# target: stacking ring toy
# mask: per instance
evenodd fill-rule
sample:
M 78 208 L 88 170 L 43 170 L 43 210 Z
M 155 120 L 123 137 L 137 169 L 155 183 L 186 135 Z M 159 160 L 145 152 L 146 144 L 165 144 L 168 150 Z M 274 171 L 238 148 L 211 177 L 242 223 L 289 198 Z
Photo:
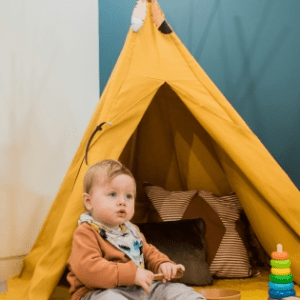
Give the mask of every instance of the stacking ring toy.
M 282 260 L 275 260 L 271 259 L 270 262 L 271 266 L 277 268 L 286 268 L 290 267 L 291 263 L 290 259 Z
M 271 289 L 279 291 L 290 290 L 294 288 L 294 283 L 292 283 L 294 282 L 285 284 L 279 283 L 269 282 L 269 284 L 268 284 L 270 288 Z
M 278 260 L 283 260 L 288 259 L 288 253 L 284 251 L 282 251 L 282 246 L 283 245 L 279 244 L 277 246 L 277 252 L 272 252 L 271 256 L 272 256 L 273 259 Z
M 289 274 L 285 276 L 283 276 L 271 274 L 269 277 L 269 280 L 276 283 L 284 283 L 282 284 L 293 282 L 293 275 L 291 274 Z
M 283 298 L 293 296 L 295 296 L 295 290 L 278 291 L 271 289 L 269 289 L 269 293 L 270 297 L 275 298 Z
M 277 268 L 271 268 L 271 273 L 275 275 L 287 275 L 291 273 L 291 269 L 289 268 L 285 268 L 281 269 Z

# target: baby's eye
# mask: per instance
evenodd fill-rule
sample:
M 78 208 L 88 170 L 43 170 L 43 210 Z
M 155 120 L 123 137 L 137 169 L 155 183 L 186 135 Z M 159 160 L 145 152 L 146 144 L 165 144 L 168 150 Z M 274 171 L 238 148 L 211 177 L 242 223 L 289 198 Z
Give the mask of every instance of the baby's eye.
M 110 197 L 115 198 L 117 194 L 115 193 L 117 192 L 111 192 L 109 195 Z
M 127 194 L 126 197 L 128 199 L 132 199 L 134 197 L 130 194 Z

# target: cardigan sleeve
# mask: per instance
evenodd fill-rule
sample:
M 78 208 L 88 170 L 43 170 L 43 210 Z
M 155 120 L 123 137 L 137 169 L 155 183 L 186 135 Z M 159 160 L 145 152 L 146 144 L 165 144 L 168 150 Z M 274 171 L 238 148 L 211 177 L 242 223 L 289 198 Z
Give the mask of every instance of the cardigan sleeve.
M 97 289 L 95 288 L 106 289 L 121 286 L 133 286 L 137 267 L 134 262 L 131 260 L 127 262 L 121 263 L 109 261 L 103 257 L 97 238 L 96 231 L 89 226 L 85 226 L 81 225 L 75 231 L 73 237 L 72 248 L 68 263 L 71 270 L 75 275 L 84 285 L 90 289 Z

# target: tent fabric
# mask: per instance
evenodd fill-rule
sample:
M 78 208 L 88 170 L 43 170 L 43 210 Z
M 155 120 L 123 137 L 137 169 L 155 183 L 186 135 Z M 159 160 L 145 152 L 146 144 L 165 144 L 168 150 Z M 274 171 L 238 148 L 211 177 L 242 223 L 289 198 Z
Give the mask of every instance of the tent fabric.
M 170 190 L 208 190 L 220 196 L 235 191 L 258 239 L 268 254 L 276 250 L 276 246 L 279 242 L 290 255 L 292 273 L 296 282 L 300 284 L 300 195 L 299 191 L 268 151 L 214 84 L 174 33 L 164 34 L 157 29 L 151 18 L 151 3 L 147 3 L 148 7 L 146 19 L 138 32 L 129 31 L 123 49 L 69 168 L 33 247 L 30 253 L 25 257 L 20 274 L 9 280 L 6 300 L 20 299 L 27 300 L 45 300 L 49 298 L 64 272 L 70 251 L 73 232 L 77 225 L 77 219 L 84 210 L 82 199 L 82 181 L 87 168 L 92 164 L 106 158 L 119 159 L 131 169 L 137 181 L 136 212 L 132 222 L 147 222 L 147 206 L 141 184 L 146 181 Z M 90 145 L 88 156 L 89 166 L 84 161 L 86 146 L 90 136 L 97 126 L 103 122 L 111 122 L 112 126 L 105 124 L 102 131 L 96 133 Z

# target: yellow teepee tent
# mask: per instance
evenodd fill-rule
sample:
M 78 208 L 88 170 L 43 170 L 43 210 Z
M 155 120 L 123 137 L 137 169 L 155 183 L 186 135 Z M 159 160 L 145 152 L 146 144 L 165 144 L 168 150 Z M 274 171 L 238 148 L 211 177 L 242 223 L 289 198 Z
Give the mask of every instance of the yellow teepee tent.
M 151 15 L 157 13 L 157 2 L 147 3 L 147 15 L 141 28 L 135 32 L 130 28 L 125 44 L 107 85 L 59 191 L 37 239 L 30 253 L 24 260 L 20 274 L 9 280 L 6 300 L 18 299 L 27 300 L 44 300 L 48 299 L 65 269 L 71 246 L 72 235 L 77 225 L 77 219 L 84 209 L 82 201 L 82 179 L 88 167 L 94 163 L 107 158 L 119 159 L 132 170 L 137 180 L 138 194 L 134 222 L 143 222 L 145 215 L 142 188 L 143 181 L 148 181 L 170 190 L 207 190 L 219 195 L 235 191 L 258 238 L 265 250 L 270 254 L 278 243 L 283 244 L 292 261 L 292 272 L 296 282 L 300 284 L 300 194 L 298 190 L 263 145 L 213 83 L 167 24 L 153 19 Z M 88 151 L 88 166 L 84 158 L 89 138 L 97 126 L 103 122 L 110 122 L 94 135 Z M 161 32 L 163 25 L 167 28 L 166 33 Z

